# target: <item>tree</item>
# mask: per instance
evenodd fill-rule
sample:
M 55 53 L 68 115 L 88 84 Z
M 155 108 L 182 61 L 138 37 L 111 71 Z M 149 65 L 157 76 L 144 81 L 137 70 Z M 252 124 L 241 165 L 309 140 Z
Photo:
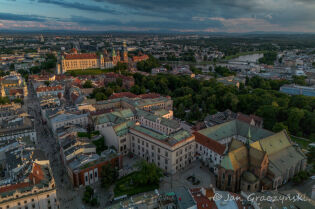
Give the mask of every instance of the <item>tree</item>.
M 15 69 L 15 67 L 14 63 L 11 63 L 9 67 L 9 68 L 11 71 Z
M 113 184 L 117 179 L 118 177 L 118 172 L 117 168 L 115 168 L 113 164 L 109 163 L 102 167 L 102 174 L 101 183 L 102 187 L 106 188 Z
M 153 163 L 148 163 L 148 162 L 144 160 L 141 160 L 137 162 L 136 166 L 139 170 L 139 171 L 135 179 L 134 178 L 135 183 L 140 184 L 138 185 L 155 184 L 159 184 L 160 179 L 163 175 L 163 174 L 162 170 Z
M 306 85 L 306 81 L 304 80 L 308 77 L 304 76 L 295 76 L 291 77 L 293 78 L 293 83 L 296 84 L 304 86 Z
M 10 99 L 7 97 L 0 97 L 0 104 L 6 104 L 10 103 Z
M 259 59 L 259 63 L 261 63 L 269 65 L 273 65 L 277 58 L 277 52 L 271 51 L 264 53 L 264 56 L 263 57 Z
M 99 101 L 107 99 L 106 98 L 105 94 L 101 92 L 97 92 L 99 93 L 96 93 L 95 97 L 96 101 Z
M 180 118 L 184 118 L 186 113 L 185 114 L 185 109 L 182 103 L 180 104 L 179 105 L 175 112 L 176 117 Z
M 144 61 L 141 61 L 137 63 L 137 69 L 140 71 L 142 71 L 150 73 L 153 67 L 154 68 L 159 67 L 160 65 L 159 61 L 152 56 L 149 56 L 149 59 Z
M 93 188 L 89 187 L 91 186 L 86 186 L 85 189 L 83 196 L 82 201 L 87 204 L 96 205 L 98 204 L 97 199 L 92 196 L 94 196 L 94 192 Z
M 229 70 L 228 68 L 220 66 L 216 66 L 218 67 L 215 67 L 215 72 L 224 77 L 229 76 L 237 74 L 236 73 Z
M 88 80 L 83 84 L 83 88 L 92 88 L 93 86 L 91 81 L 89 80 Z
M 44 83 L 47 87 L 48 86 L 50 85 L 50 81 L 44 81 Z
M 300 122 L 304 116 L 304 111 L 302 109 L 296 108 L 290 108 L 289 111 L 289 116 L 287 121 L 289 129 L 292 133 L 293 134 L 300 136 L 301 134 Z
M 272 129 L 273 132 L 279 132 L 285 129 L 288 133 L 288 127 L 285 125 L 283 124 L 285 123 L 279 122 L 275 124 Z

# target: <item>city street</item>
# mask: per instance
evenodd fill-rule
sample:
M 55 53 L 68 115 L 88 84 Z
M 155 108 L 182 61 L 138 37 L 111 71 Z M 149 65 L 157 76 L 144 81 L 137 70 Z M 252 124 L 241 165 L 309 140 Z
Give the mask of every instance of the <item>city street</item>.
M 41 121 L 40 109 L 39 102 L 32 87 L 30 85 L 28 89 L 29 94 L 25 102 L 25 107 L 29 114 L 34 117 L 35 127 L 37 134 L 37 145 L 39 149 L 43 150 L 50 161 L 51 167 L 53 171 L 57 189 L 57 196 L 60 204 L 60 208 L 64 209 L 71 208 L 82 208 L 82 203 L 81 199 L 83 191 L 82 189 L 73 189 L 73 188 L 69 180 L 64 167 L 62 164 L 59 151 L 60 149 L 59 145 L 52 135 L 47 125 L 43 125 Z

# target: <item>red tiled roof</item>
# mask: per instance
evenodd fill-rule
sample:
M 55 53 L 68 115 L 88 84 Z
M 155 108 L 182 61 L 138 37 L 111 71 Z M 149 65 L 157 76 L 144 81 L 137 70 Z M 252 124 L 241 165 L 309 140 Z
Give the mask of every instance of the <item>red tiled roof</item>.
M 99 109 L 101 110 L 97 110 L 93 112 L 90 112 L 90 115 L 93 116 L 100 115 L 106 113 L 108 113 L 114 111 L 114 109 Z
M 71 76 L 63 75 L 55 75 L 55 80 L 60 81 L 60 80 L 64 80 L 72 78 Z
M 247 115 L 242 113 L 238 113 L 236 119 L 240 120 L 244 122 L 249 123 L 253 120 L 256 122 L 260 122 L 260 124 L 263 120 L 263 119 L 255 115 L 251 114 L 252 115 Z
M 19 183 L 3 187 L 0 188 L 0 193 L 6 192 L 19 189 L 27 187 L 30 185 L 28 182 L 21 182 L 23 183 Z
M 10 89 L 9 91 L 9 95 L 14 95 L 18 94 L 23 95 L 24 93 L 23 94 L 23 89 Z
M 256 121 L 262 122 L 263 120 L 264 119 L 260 117 L 252 114 L 250 114 L 250 118 L 251 117 Z
M 29 76 L 29 80 L 48 80 L 55 75 L 43 74 L 41 75 L 31 75 Z
M 223 155 L 224 152 L 226 148 L 226 146 L 208 137 L 203 135 L 198 132 L 194 132 L 193 135 L 195 135 L 196 142 L 203 145 L 203 146 L 207 147 L 213 151 L 219 154 L 219 155 Z
M 194 189 L 190 189 L 192 195 L 194 199 L 197 204 L 197 208 L 200 209 L 217 209 L 217 207 L 214 201 L 211 201 L 209 198 L 213 197 L 214 193 L 208 189 L 206 189 L 206 196 L 203 195 L 201 191 L 201 188 L 192 188 Z M 210 194 L 211 193 L 213 194 Z
M 133 61 L 136 62 L 145 60 L 149 59 L 149 56 L 147 55 L 144 55 L 140 56 L 133 56 Z
M 34 182 L 36 184 L 40 183 L 41 181 L 45 179 L 45 176 L 41 166 L 38 164 L 34 163 L 33 166 L 32 172 L 29 177 L 30 181 Z
M 45 87 L 38 87 L 36 90 L 36 92 L 41 92 L 52 91 L 63 90 L 62 86 L 58 85 L 59 86 Z
M 119 93 L 112 93 L 114 94 L 110 96 L 109 99 L 113 99 L 125 97 L 131 98 L 135 98 L 138 96 L 130 92 L 121 92 Z
M 65 55 L 65 59 L 67 60 L 80 59 L 97 59 L 97 55 L 94 53 L 84 53 L 82 54 L 69 54 Z
M 141 94 L 136 97 L 138 97 L 144 99 L 148 99 L 159 98 L 160 96 L 160 94 L 156 93 L 150 93 L 146 94 Z

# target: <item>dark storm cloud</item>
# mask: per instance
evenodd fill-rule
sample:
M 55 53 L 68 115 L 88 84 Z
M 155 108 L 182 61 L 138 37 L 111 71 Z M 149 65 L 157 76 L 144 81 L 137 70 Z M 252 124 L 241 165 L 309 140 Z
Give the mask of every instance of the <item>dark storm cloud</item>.
M 275 30 L 284 31 L 294 31 L 298 32 L 307 31 L 315 31 L 315 0 L 73 0 L 29 0 L 37 3 L 41 5 L 45 4 L 56 5 L 51 7 L 52 11 L 57 10 L 55 19 L 47 17 L 47 21 L 51 20 L 55 20 L 61 22 L 73 23 L 88 28 L 100 28 L 108 26 L 128 28 L 132 27 L 140 29 L 153 28 L 157 30 L 172 31 L 176 30 L 181 31 L 258 31 L 271 31 Z M 37 16 L 23 15 L 16 17 L 7 15 L 7 18 L 31 19 L 35 21 L 41 22 L 45 21 L 45 17 Z M 57 20 L 58 12 L 58 7 L 68 8 L 69 13 Z
M 88 26 L 88 25 L 99 26 L 118 26 L 127 27 L 148 28 L 160 29 L 162 30 L 181 29 L 183 30 L 188 28 L 191 29 L 200 30 L 207 27 L 222 27 L 222 25 L 216 21 L 204 22 L 199 22 L 195 23 L 189 22 L 185 24 L 182 24 L 176 21 L 129 21 L 125 22 L 117 20 L 110 19 L 106 19 L 102 20 L 89 18 L 80 16 L 72 16 L 68 21 L 77 23 L 81 25 Z
M 68 8 L 76 9 L 86 11 L 99 12 L 113 14 L 117 14 L 120 12 L 114 11 L 116 10 L 108 9 L 103 7 L 95 6 L 84 4 L 77 2 L 72 2 L 74 3 L 64 1 L 48 0 L 38 0 L 39 3 L 43 3 L 56 5 L 61 7 Z
M 0 13 L 0 20 L 21 21 L 28 21 L 45 22 L 47 20 L 46 17 L 39 16 L 33 15 L 24 15 L 9 13 Z

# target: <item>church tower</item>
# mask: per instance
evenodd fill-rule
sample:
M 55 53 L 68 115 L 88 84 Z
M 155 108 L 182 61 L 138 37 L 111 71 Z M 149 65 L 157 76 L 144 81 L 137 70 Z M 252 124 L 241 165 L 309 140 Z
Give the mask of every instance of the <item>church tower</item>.
M 126 41 L 124 41 L 123 44 L 123 61 L 126 63 L 128 63 L 128 53 Z
M 113 65 L 115 66 L 117 63 L 118 62 L 117 59 L 116 53 L 114 48 L 113 47 L 112 53 L 112 57 Z

